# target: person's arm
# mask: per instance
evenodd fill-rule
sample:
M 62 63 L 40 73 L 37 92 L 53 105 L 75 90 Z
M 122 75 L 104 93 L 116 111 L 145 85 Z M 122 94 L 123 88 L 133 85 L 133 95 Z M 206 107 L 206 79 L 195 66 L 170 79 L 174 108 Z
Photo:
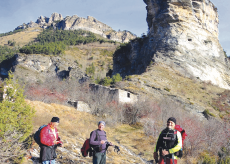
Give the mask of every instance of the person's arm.
M 54 145 L 54 141 L 52 139 L 49 134 L 49 130 L 48 127 L 45 127 L 41 130 L 40 135 L 40 141 L 43 145 L 50 146 Z
M 161 132 L 158 138 L 157 143 L 155 147 L 154 152 L 158 152 L 160 146 L 161 140 L 162 142 Z
M 90 144 L 93 145 L 100 145 L 101 143 L 101 141 L 95 141 L 95 140 L 97 136 L 95 135 L 97 135 L 96 132 L 97 131 L 93 131 L 91 136 L 90 139 Z
M 177 136 L 178 142 L 176 146 L 170 149 L 169 148 L 169 153 L 172 154 L 179 151 L 182 147 L 182 137 L 180 132 L 178 130 L 177 132 Z

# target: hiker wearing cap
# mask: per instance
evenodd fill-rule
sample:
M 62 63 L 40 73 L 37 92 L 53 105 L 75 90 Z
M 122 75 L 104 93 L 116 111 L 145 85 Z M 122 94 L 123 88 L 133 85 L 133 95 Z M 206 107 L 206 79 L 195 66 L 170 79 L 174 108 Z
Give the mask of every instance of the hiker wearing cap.
M 40 135 L 40 140 L 41 144 L 40 148 L 40 162 L 43 164 L 55 164 L 55 159 L 57 156 L 55 151 L 56 151 L 57 146 L 62 146 L 62 142 L 61 142 L 59 137 L 58 134 L 57 128 L 59 124 L 59 118 L 57 117 L 53 117 L 51 120 L 51 122 L 41 130 Z
M 157 141 L 157 143 L 154 150 L 154 158 L 157 164 L 177 164 L 177 161 L 178 157 L 176 156 L 178 151 L 182 148 L 182 139 L 181 135 L 179 131 L 175 130 L 176 120 L 174 117 L 170 117 L 167 121 L 167 127 L 161 132 Z M 160 158 L 158 161 L 158 152 L 159 151 Z
M 98 124 L 98 129 L 93 131 L 91 136 L 90 139 L 90 144 L 93 149 L 94 153 L 93 154 L 93 164 L 106 164 L 106 153 L 107 147 L 112 145 L 112 143 L 107 141 L 106 132 L 104 130 L 105 126 L 105 122 L 104 121 L 100 121 Z

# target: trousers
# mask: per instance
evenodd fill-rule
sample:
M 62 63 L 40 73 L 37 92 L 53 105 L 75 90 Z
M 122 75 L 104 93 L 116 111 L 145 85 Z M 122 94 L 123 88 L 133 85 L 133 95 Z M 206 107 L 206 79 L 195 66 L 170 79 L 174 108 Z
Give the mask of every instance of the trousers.
M 93 157 L 93 164 L 106 164 L 106 152 L 100 153 L 102 152 L 98 152 L 94 154 Z
M 166 159 L 166 164 L 173 164 L 173 159 L 167 158 Z M 158 164 L 164 164 L 164 158 L 162 157 L 161 156 Z M 174 164 L 177 164 L 177 159 L 174 159 Z

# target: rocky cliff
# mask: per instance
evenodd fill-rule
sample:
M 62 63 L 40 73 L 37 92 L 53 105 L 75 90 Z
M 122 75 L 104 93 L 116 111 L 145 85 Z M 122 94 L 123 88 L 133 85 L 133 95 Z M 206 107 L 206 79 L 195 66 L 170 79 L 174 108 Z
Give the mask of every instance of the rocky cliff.
M 68 77 L 74 78 L 78 80 L 79 80 L 79 82 L 86 80 L 87 78 L 78 66 L 76 62 L 56 56 L 49 56 L 34 54 L 29 55 L 21 54 L 16 54 L 14 57 L 8 60 L 3 61 L 0 65 L 1 70 L 0 73 L 1 77 L 7 77 L 8 75 L 8 71 L 11 70 L 14 72 L 14 77 L 20 81 L 27 83 L 41 82 L 48 78 L 57 76 L 61 79 L 64 79 Z
M 128 31 L 116 31 L 111 28 L 111 27 L 101 22 L 90 16 L 86 18 L 82 18 L 77 16 L 78 15 L 68 16 L 64 18 L 63 19 L 62 15 L 57 13 L 53 13 L 50 18 L 46 17 L 40 16 L 35 23 L 31 21 L 30 23 L 19 26 L 15 29 L 24 29 L 28 27 L 38 27 L 47 28 L 51 26 L 55 28 L 57 28 L 67 30 L 80 30 L 78 29 L 89 31 L 100 35 L 105 38 L 115 41 L 123 43 L 125 42 L 129 42 L 130 39 L 134 39 L 137 36 Z
M 226 89 L 230 89 L 229 62 L 218 40 L 218 23 L 219 23 L 217 10 L 213 3 L 208 0 L 143 0 L 146 4 L 147 14 L 148 32 L 147 36 L 133 41 L 126 47 L 117 51 L 114 56 L 114 73 L 119 73 L 124 76 L 134 74 L 142 74 L 151 63 L 163 63 L 189 77 L 193 76 L 203 81 L 210 81 L 214 84 Z

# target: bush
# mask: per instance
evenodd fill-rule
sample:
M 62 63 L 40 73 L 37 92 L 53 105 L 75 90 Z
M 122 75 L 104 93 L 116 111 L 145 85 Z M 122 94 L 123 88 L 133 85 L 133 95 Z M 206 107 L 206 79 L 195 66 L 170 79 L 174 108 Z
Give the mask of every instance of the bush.
M 112 79 L 109 77 L 105 77 L 103 80 L 102 84 L 105 86 L 107 86 L 111 84 L 112 83 Z
M 23 141 L 31 134 L 32 130 L 32 120 L 34 113 L 34 111 L 32 107 L 31 107 L 27 104 L 23 95 L 23 90 L 17 83 L 13 82 L 13 76 L 10 72 L 9 77 L 9 78 L 5 80 L 5 84 L 6 84 L 4 91 L 6 95 L 2 102 L 0 104 L 0 109 L 1 113 L 0 118 L 0 135 L 1 143 L 0 141 L 1 148 L 0 152 L 1 156 L 0 157 L 0 162 L 4 164 L 6 160 L 16 160 L 13 158 L 18 158 L 24 154 L 23 145 Z
M 212 155 L 211 156 L 208 152 L 204 152 L 200 154 L 199 158 L 199 162 L 198 163 L 202 162 L 200 163 L 202 164 L 216 164 L 217 162 L 216 157 Z
M 86 74 L 89 75 L 94 75 L 95 73 L 95 67 L 93 63 L 88 67 L 86 69 Z
M 5 60 L 12 58 L 18 51 L 18 50 L 8 48 L 7 46 L 0 46 L 0 63 Z
M 118 72 L 115 76 L 114 74 L 112 78 L 113 83 L 119 82 L 122 81 L 122 78 Z

